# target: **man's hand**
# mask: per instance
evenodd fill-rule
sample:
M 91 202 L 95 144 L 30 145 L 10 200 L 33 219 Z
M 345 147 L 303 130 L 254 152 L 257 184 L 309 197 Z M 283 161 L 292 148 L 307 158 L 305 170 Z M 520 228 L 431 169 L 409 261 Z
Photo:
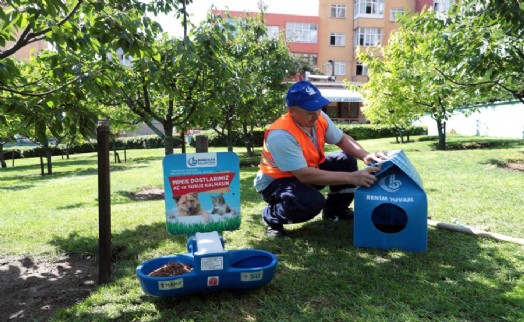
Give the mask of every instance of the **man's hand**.
M 368 154 L 362 159 L 365 164 L 370 165 L 375 162 L 379 162 L 382 161 L 387 160 L 390 158 L 382 151 L 381 151 L 374 153 L 370 153 Z
M 380 171 L 380 167 L 369 167 L 355 172 L 353 172 L 349 173 L 353 176 L 352 184 L 356 185 L 357 186 L 369 187 L 375 183 L 377 179 L 375 175 L 373 174 Z

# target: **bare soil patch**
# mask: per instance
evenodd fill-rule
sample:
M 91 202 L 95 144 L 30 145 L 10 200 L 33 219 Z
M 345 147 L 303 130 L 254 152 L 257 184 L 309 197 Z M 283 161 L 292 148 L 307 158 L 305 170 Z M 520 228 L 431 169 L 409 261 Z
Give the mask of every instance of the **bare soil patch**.
M 164 198 L 164 192 L 163 188 L 157 187 L 148 187 L 142 189 L 137 192 L 130 195 L 130 199 L 138 201 L 149 200 L 163 200 Z
M 505 167 L 512 170 L 523 171 L 524 171 L 524 160 L 509 160 L 505 163 Z
M 6 256 L 0 258 L 0 283 L 1 287 L 0 310 L 0 321 L 46 321 L 59 309 L 71 306 L 87 297 L 93 289 L 98 286 L 98 263 L 92 258 L 86 258 L 79 256 L 65 256 L 52 261 L 45 257 Z

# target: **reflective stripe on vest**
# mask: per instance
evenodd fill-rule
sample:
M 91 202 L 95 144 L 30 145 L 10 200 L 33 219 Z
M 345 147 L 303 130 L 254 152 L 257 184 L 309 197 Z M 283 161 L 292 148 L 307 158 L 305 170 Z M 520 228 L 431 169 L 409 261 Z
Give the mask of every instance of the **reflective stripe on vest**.
M 325 138 L 325 133 L 327 130 L 328 124 L 322 113 L 319 117 L 314 128 L 318 146 L 320 148 L 317 148 L 309 136 L 305 133 L 303 129 L 298 126 L 288 112 L 276 121 L 265 131 L 262 151 L 261 156 L 261 161 L 258 168 L 265 174 L 277 179 L 287 177 L 292 177 L 293 173 L 286 171 L 281 171 L 277 166 L 271 154 L 267 148 L 266 143 L 267 137 L 270 131 L 275 130 L 284 130 L 288 132 L 296 139 L 302 150 L 308 166 L 311 167 L 316 167 L 325 160 L 324 150 Z

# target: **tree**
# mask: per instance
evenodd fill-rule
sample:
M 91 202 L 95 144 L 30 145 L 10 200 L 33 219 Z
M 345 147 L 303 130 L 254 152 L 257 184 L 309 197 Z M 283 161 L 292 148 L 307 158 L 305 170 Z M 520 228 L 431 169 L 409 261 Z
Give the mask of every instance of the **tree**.
M 211 17 L 216 25 L 223 26 L 222 30 L 216 30 L 226 35 L 226 41 L 222 42 L 219 59 L 224 71 L 221 78 L 215 84 L 216 98 L 205 106 L 213 111 L 213 117 L 205 120 L 205 126 L 210 127 L 226 139 L 228 150 L 232 152 L 234 132 L 241 132 L 249 157 L 254 155 L 252 139 L 253 129 L 258 126 L 264 126 L 272 120 L 281 112 L 281 107 L 284 106 L 283 96 L 286 86 L 283 80 L 288 76 L 295 75 L 297 66 L 293 60 L 283 39 L 269 39 L 262 13 L 255 15 L 246 15 L 235 20 L 232 24 L 227 22 L 226 17 L 217 16 Z
M 492 100 L 514 98 L 524 103 L 524 84 L 522 80 L 524 76 L 524 36 L 524 5 L 522 1 L 506 0 L 491 0 L 485 1 L 465 0 L 452 7 L 448 15 L 434 15 L 408 22 L 406 27 L 416 29 L 422 32 L 430 32 L 437 28 L 444 37 L 440 47 L 435 48 L 432 52 L 436 59 L 453 62 L 453 69 L 439 69 L 444 77 L 456 84 L 465 87 L 492 86 Z
M 87 1 L 83 0 L 70 1 L 54 0 L 9 0 L 6 6 L 0 6 L 0 17 L 2 22 L 0 26 L 0 49 L 0 90 L 4 91 L 17 90 L 16 83 L 9 82 L 17 79 L 18 73 L 13 73 L 16 68 L 13 60 L 7 60 L 22 48 L 37 41 L 43 40 L 47 43 L 52 45 L 55 52 L 70 55 L 90 53 L 93 57 L 100 54 L 100 49 L 108 45 L 114 48 L 121 48 L 128 52 L 137 53 L 147 48 L 148 43 L 161 28 L 159 24 L 144 15 L 148 12 L 156 13 L 182 9 L 178 8 L 179 1 L 173 0 L 154 1 L 147 3 L 137 0 L 107 2 L 102 0 Z M 184 6 L 193 0 L 182 0 Z M 50 89 L 40 91 L 42 95 Z
M 191 38 L 175 39 L 169 38 L 166 33 L 159 39 L 151 43 L 149 52 L 142 56 L 132 56 L 131 66 L 123 66 L 116 59 L 101 61 L 97 68 L 100 72 L 99 76 L 94 78 L 99 88 L 98 93 L 105 93 L 107 102 L 113 102 L 117 108 L 122 103 L 142 121 L 149 125 L 155 133 L 165 140 L 165 154 L 173 154 L 174 140 L 173 131 L 175 126 L 186 125 L 197 108 L 203 106 L 204 102 L 213 98 L 216 94 L 214 90 L 216 81 L 220 76 L 221 70 L 216 62 L 217 48 L 217 43 L 224 40 L 211 36 L 219 33 L 211 31 L 219 27 L 206 22 L 208 30 L 198 31 Z M 152 123 L 153 119 L 158 121 L 163 125 L 163 130 L 155 127 Z
M 67 86 L 67 90 L 61 91 L 54 91 L 43 97 L 39 95 L 32 95 L 29 90 L 27 95 L 18 94 L 28 88 L 34 88 L 34 84 L 44 84 L 50 87 L 56 87 L 64 82 L 64 77 L 70 77 L 69 72 L 61 73 L 61 67 L 69 70 L 67 61 L 63 61 L 60 68 L 49 68 L 57 56 L 52 53 L 43 53 L 42 55 L 32 57 L 29 62 L 19 62 L 17 68 L 21 76 L 19 82 L 20 90 L 15 92 L 11 91 L 4 95 L 1 106 L 6 112 L 5 122 L 9 124 L 12 134 L 15 129 L 16 134 L 20 134 L 41 145 L 47 161 L 47 174 L 52 174 L 51 154 L 54 147 L 50 145 L 51 138 L 57 144 L 61 142 L 69 143 L 80 137 L 93 137 L 97 116 L 96 109 L 87 105 L 87 101 L 81 90 L 81 82 L 76 82 Z
M 4 168 L 8 167 L 5 161 L 4 150 L 4 145 L 9 142 L 15 140 L 15 136 L 18 132 L 14 124 L 20 124 L 15 120 L 9 120 L 5 115 L 0 115 L 1 118 L 3 118 L 4 122 L 8 126 L 0 126 L 0 167 Z
M 442 72 L 455 69 L 454 60 L 445 60 L 440 56 L 434 55 L 435 50 L 445 45 L 446 34 L 438 28 L 423 31 L 405 28 L 404 24 L 409 25 L 410 19 L 418 20 L 433 19 L 435 14 L 431 11 L 416 15 L 412 15 L 401 20 L 401 27 L 392 35 L 388 44 L 382 51 L 382 56 L 378 56 L 372 51 L 358 51 L 358 59 L 368 66 L 370 81 L 363 85 L 361 90 L 366 102 L 363 111 L 370 120 L 400 126 L 405 126 L 425 113 L 429 113 L 436 122 L 439 138 L 438 149 L 446 149 L 446 121 L 459 107 L 461 112 L 467 113 L 475 110 L 477 105 L 469 103 L 482 101 L 491 92 L 487 86 L 464 87 L 449 80 Z
M 0 46 L 5 48 L 0 51 L 0 114 L 19 119 L 25 124 L 31 124 L 32 134 L 41 142 L 49 135 L 59 135 L 63 130 L 63 120 L 58 122 L 52 121 L 57 109 L 65 109 L 68 105 L 65 93 L 71 93 L 74 97 L 75 106 L 70 108 L 78 121 L 67 124 L 69 134 L 94 132 L 93 123 L 97 117 L 88 101 L 81 102 L 87 95 L 88 86 L 96 83 L 87 81 L 102 74 L 91 71 L 90 62 L 95 62 L 108 53 L 121 48 L 127 53 L 143 57 L 150 49 L 149 45 L 161 30 L 160 25 L 147 17 L 146 13 L 175 12 L 186 15 L 185 6 L 192 0 L 169 0 L 145 2 L 137 0 L 115 1 L 91 0 L 64 1 L 60 0 L 10 0 L 7 6 L 0 6 Z M 53 46 L 53 50 L 42 52 L 40 61 L 48 70 L 39 70 L 37 65 L 28 66 L 11 58 L 18 50 L 38 40 L 44 40 Z M 0 117 L 0 125 L 8 126 L 7 117 Z M 31 68 L 37 79 L 23 70 Z M 88 121 L 83 117 L 92 117 Z M 73 129 L 74 125 L 82 128 Z

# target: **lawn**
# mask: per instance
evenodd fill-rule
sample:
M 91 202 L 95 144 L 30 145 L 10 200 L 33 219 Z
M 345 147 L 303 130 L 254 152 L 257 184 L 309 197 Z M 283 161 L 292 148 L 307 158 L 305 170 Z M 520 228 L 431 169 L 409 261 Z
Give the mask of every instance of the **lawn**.
M 239 230 L 223 233 L 226 249 L 256 248 L 272 252 L 280 258 L 276 275 L 270 283 L 258 289 L 239 292 L 228 291 L 158 300 L 143 293 L 134 272 L 137 265 L 146 260 L 163 255 L 186 253 L 186 236 L 170 236 L 165 229 L 164 204 L 163 200 L 135 201 L 129 196 L 144 188 L 162 186 L 162 150 L 127 150 L 127 163 L 111 164 L 112 244 L 117 251 L 111 283 L 98 287 L 77 304 L 55 313 L 53 321 L 391 321 L 524 321 L 524 246 L 456 232 L 428 227 L 428 252 L 418 253 L 353 247 L 353 222 L 323 222 L 319 216 L 310 222 L 290 226 L 290 237 L 275 240 L 266 238 L 259 215 L 265 204 L 251 186 L 258 168 L 246 166 L 241 169 L 242 226 Z M 493 138 L 449 136 L 451 151 L 434 151 L 435 140 L 417 137 L 413 143 L 396 144 L 392 138 L 360 141 L 368 151 L 403 149 L 421 176 L 428 198 L 428 214 L 433 220 L 464 225 L 524 239 L 524 172 L 510 169 L 504 166 L 508 161 L 524 163 L 524 140 L 502 140 Z M 98 247 L 97 159 L 95 154 L 82 154 L 66 159 L 54 157 L 53 176 L 40 176 L 39 159 L 15 160 L 15 168 L 0 169 L 0 258 L 16 255 L 55 257 L 65 254 L 82 254 L 96 258 Z M 243 161 L 244 148 L 234 148 Z

